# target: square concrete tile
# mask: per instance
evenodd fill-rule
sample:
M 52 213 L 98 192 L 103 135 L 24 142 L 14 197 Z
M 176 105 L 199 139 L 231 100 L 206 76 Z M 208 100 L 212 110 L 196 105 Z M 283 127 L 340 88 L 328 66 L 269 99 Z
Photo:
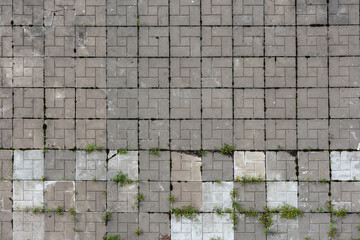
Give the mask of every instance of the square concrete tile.
M 226 208 L 232 208 L 231 204 L 232 204 L 230 196 L 230 192 L 232 191 L 233 187 L 233 182 L 226 182 L 224 181 L 219 183 L 215 182 L 203 182 L 202 185 L 202 206 L 201 210 L 204 212 L 210 212 L 214 211 L 214 207 L 218 207 L 223 209 Z
M 104 151 L 98 151 L 96 150 L 88 154 L 86 151 L 77 151 L 76 154 L 76 180 L 106 180 L 107 173 L 106 166 L 106 152 Z
M 297 207 L 298 205 L 298 186 L 296 182 L 267 182 L 267 202 L 269 207 L 276 207 L 283 204 L 284 203 L 286 203 L 292 206 Z
M 138 152 L 136 151 L 129 151 L 125 154 L 120 154 L 116 152 L 118 151 L 110 151 L 108 154 L 109 161 L 108 159 L 107 164 L 107 180 L 111 180 L 113 177 L 117 175 L 120 170 L 123 174 L 127 174 L 130 179 L 137 180 L 138 178 Z
M 248 151 L 244 152 L 240 151 L 235 151 L 234 156 L 234 176 L 235 180 L 237 178 L 242 179 L 240 178 L 248 176 L 255 177 L 260 177 L 265 178 L 265 154 L 262 152 L 252 152 Z
M 44 201 L 43 198 L 43 182 L 39 181 L 16 181 L 14 182 L 13 183 L 13 208 L 18 210 L 22 210 L 25 208 L 30 207 L 28 208 L 41 206 Z
M 26 151 L 19 150 L 15 150 L 14 153 L 14 167 L 13 176 L 15 179 L 24 180 L 40 179 L 44 174 L 44 155 L 41 150 L 24 150 Z

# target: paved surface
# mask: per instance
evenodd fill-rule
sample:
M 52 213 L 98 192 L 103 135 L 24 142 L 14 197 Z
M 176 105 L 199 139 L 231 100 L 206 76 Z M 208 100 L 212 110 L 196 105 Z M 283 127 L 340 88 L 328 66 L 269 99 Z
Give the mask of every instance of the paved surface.
M 335 218 L 334 223 L 341 239 L 358 238 L 360 203 L 360 21 L 358 0 L 138 0 L 0 0 L 0 239 L 19 240 L 102 240 L 105 234 L 117 234 L 124 240 L 159 240 L 161 235 L 170 235 L 172 240 L 207 240 L 218 237 L 223 240 L 327 239 L 331 215 L 318 209 L 325 209 L 325 202 L 331 200 L 336 210 L 344 206 L 349 212 L 343 219 Z M 234 186 L 239 194 L 236 198 L 242 207 L 260 210 L 266 204 L 274 208 L 284 202 L 297 207 L 305 212 L 303 217 L 288 221 L 275 215 L 267 236 L 257 218 L 236 213 L 238 220 L 234 231 L 229 213 L 220 218 L 214 212 L 214 207 L 232 208 L 230 194 Z M 168 194 L 175 196 L 173 208 L 191 204 L 201 212 L 194 219 L 178 218 L 170 214 Z M 124 187 L 111 180 L 120 170 L 134 181 Z M 30 208 L 42 206 L 53 208 L 60 207 L 66 212 L 62 215 L 51 212 L 36 214 Z M 263 177 L 260 183 L 241 184 L 233 180 L 243 176 Z M 218 151 L 224 143 L 235 146 L 232 156 L 223 155 Z M 106 210 L 111 211 L 111 219 L 106 223 L 102 218 Z M 84 151 L 90 144 L 95 144 L 96 151 Z M 203 156 L 195 155 L 200 150 L 207 150 Z M 119 154 L 117 149 L 128 150 L 127 154 Z M 138 228 L 142 230 L 140 237 L 133 232 Z M 76 216 L 71 215 L 71 208 L 76 209 Z

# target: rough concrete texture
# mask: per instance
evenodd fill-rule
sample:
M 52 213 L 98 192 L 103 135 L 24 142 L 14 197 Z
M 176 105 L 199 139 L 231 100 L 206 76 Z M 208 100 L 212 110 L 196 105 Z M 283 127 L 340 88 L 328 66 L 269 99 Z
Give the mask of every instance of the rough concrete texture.
M 209 239 L 234 240 L 278 240 L 327 239 L 332 216 L 339 239 L 357 238 L 360 206 L 360 6 L 358 0 L 0 0 L 0 239 L 12 240 L 103 240 L 105 235 L 119 235 L 122 240 L 164 240 L 169 236 L 173 240 Z M 241 208 L 264 211 L 263 205 L 274 207 L 287 203 L 304 211 L 304 216 L 289 220 L 274 214 L 267 236 L 258 216 L 250 216 L 237 212 L 229 214 L 235 205 L 233 199 Z M 200 212 L 192 219 L 176 218 L 171 209 L 191 205 Z M 345 207 L 349 214 L 340 219 L 331 214 L 325 206 L 330 200 L 336 210 Z M 226 209 L 222 217 L 216 215 L 214 207 Z M 234 152 L 222 155 L 225 142 Z M 109 210 L 111 218 L 106 222 L 101 218 Z M 233 230 L 231 217 L 236 217 L 237 221 Z M 134 233 L 138 227 L 143 232 L 139 235 Z M 47 211 L 35 214 L 43 206 Z

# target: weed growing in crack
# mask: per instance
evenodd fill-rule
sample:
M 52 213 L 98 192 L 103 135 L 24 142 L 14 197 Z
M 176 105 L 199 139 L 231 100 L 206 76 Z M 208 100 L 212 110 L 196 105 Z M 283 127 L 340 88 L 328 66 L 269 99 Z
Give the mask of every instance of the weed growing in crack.
M 103 214 L 102 219 L 105 223 L 106 224 L 111 218 L 111 211 L 108 210 Z
M 142 230 L 137 227 L 134 231 L 134 232 L 136 235 L 140 235 L 144 232 Z
M 173 203 L 175 199 L 175 196 L 171 195 L 171 193 L 169 193 L 167 199 L 170 203 Z
M 104 240 L 120 240 L 120 239 L 119 235 L 106 235 L 105 237 L 104 235 Z
M 156 147 L 152 148 L 150 148 L 150 154 L 155 156 L 159 156 L 159 149 Z
M 234 145 L 229 145 L 226 143 L 224 143 L 222 147 L 220 149 L 220 153 L 224 155 L 232 156 L 234 151 Z
M 186 205 L 179 208 L 174 208 L 170 207 L 170 210 L 172 214 L 174 214 L 178 219 L 181 216 L 183 216 L 190 219 L 194 217 L 194 216 L 198 214 L 198 210 L 196 209 L 191 205 Z
M 112 178 L 110 179 L 119 184 L 120 184 L 121 187 L 125 185 L 125 184 L 129 184 L 133 182 L 133 180 L 129 178 L 127 174 L 123 174 L 120 170 L 115 177 Z
M 121 155 L 127 154 L 128 152 L 128 150 L 126 149 L 118 149 L 117 153 Z
M 86 147 L 85 145 L 85 150 L 88 154 L 89 153 L 96 150 L 101 151 L 102 149 L 102 147 L 100 146 L 98 146 L 94 143 L 87 143 Z

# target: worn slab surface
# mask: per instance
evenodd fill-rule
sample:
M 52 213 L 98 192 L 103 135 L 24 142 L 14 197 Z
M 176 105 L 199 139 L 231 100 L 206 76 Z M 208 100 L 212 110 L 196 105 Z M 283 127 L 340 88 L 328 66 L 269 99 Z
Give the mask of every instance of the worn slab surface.
M 327 239 L 331 220 L 341 239 L 357 238 L 360 204 L 360 0 L 66 0 L 0 0 L 0 239 L 13 240 L 103 240 L 105 235 L 117 235 L 124 240 L 189 240 L 193 239 L 210 240 L 278 240 Z M 234 206 L 230 194 L 236 193 L 233 197 L 244 209 L 264 210 L 263 205 L 274 207 L 287 203 L 304 211 L 304 216 L 286 221 L 274 213 L 268 235 L 256 216 L 247 216 L 239 212 L 229 213 Z M 171 209 L 188 205 L 195 207 L 200 213 L 192 219 L 176 218 Z M 330 200 L 336 210 L 345 207 L 349 214 L 342 218 L 334 218 L 325 206 Z M 216 215 L 214 206 L 228 210 L 222 217 Z M 234 150 L 229 155 L 220 150 L 226 143 Z M 256 177 L 259 182 L 238 182 Z M 102 219 L 106 211 L 110 211 L 110 220 Z M 47 211 L 34 214 L 43 206 Z M 139 236 L 133 232 L 138 229 L 143 232 Z M 237 219 L 233 230 L 232 219 Z

